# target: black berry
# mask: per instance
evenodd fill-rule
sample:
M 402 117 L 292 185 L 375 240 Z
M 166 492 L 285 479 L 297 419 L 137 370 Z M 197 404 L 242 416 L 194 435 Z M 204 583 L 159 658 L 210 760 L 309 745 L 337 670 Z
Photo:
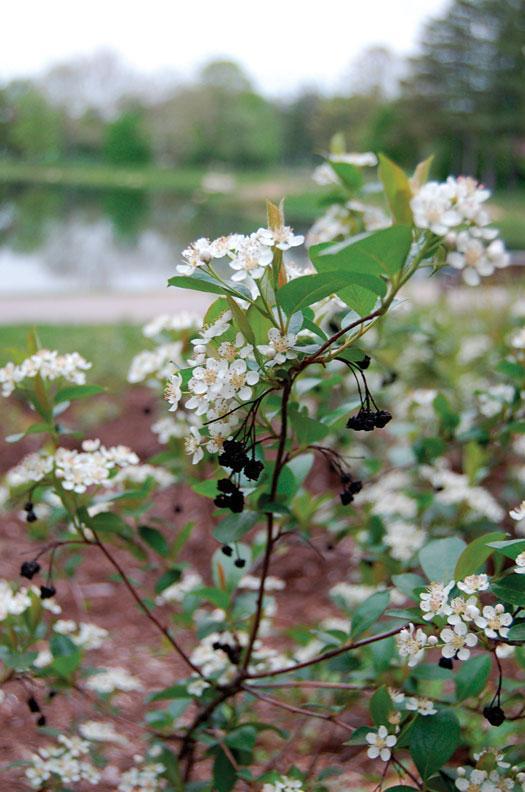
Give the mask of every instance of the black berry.
M 37 720 L 37 725 L 40 727 L 42 727 L 46 725 L 46 718 L 44 715 L 40 715 L 40 716 Z
M 236 567 L 241 568 L 243 568 L 244 567 L 246 563 L 245 559 L 237 558 L 234 563 Z
M 224 545 L 221 549 L 222 553 L 226 556 L 231 557 L 233 554 L 233 549 L 228 545 Z
M 24 562 L 21 566 L 20 575 L 30 580 L 41 570 L 41 565 L 35 560 Z
M 244 473 L 247 478 L 251 480 L 257 481 L 261 473 L 265 466 L 258 460 L 252 459 L 247 462 L 244 467 Z
M 441 668 L 443 668 L 451 670 L 453 669 L 453 660 L 450 658 L 441 657 L 438 664 Z
M 29 707 L 30 712 L 35 713 L 41 712 L 40 711 L 40 707 L 38 703 L 35 698 L 32 695 L 27 701 L 28 709 Z
M 483 710 L 483 714 L 490 724 L 494 726 L 498 727 L 502 725 L 506 719 L 505 713 L 501 707 L 497 706 L 486 706 Z
M 34 511 L 28 511 L 26 515 L 26 520 L 28 523 L 32 523 L 36 521 L 37 521 L 38 518 Z
M 51 598 L 56 594 L 56 590 L 54 586 L 50 585 L 51 586 L 42 585 L 40 588 L 40 595 L 41 599 L 47 599 Z

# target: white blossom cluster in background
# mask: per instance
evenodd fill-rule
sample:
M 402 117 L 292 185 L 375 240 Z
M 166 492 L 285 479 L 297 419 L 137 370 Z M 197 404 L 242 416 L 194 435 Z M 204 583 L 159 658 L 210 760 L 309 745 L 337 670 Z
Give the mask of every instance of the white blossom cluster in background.
M 166 780 L 161 777 L 166 769 L 163 763 L 146 760 L 139 756 L 135 757 L 136 766 L 121 774 L 118 787 L 116 792 L 158 792 L 166 786 Z
M 511 260 L 501 240 L 497 238 L 497 231 L 488 227 L 491 221 L 490 215 L 484 205 L 491 193 L 482 187 L 474 178 L 461 176 L 457 178 L 451 176 L 443 183 L 432 181 L 425 184 L 416 192 L 411 201 L 415 225 L 422 229 L 429 230 L 438 236 L 443 237 L 448 248 L 447 263 L 451 266 L 462 271 L 465 282 L 470 285 L 479 285 L 481 277 L 493 274 L 496 269 L 507 267 Z
M 82 441 L 82 450 L 59 448 L 53 452 L 41 451 L 25 456 L 19 464 L 7 472 L 5 481 L 10 488 L 42 481 L 53 472 L 60 481 L 64 489 L 82 494 L 91 486 L 112 487 L 112 473 L 119 468 L 125 469 L 129 476 L 129 468 L 139 463 L 139 457 L 126 446 L 121 445 L 112 447 L 104 447 L 98 439 Z
M 287 776 L 282 776 L 270 783 L 266 783 L 263 785 L 262 792 L 302 792 L 303 788 L 303 784 L 300 780 L 291 778 Z
M 173 372 L 175 368 L 184 365 L 181 355 L 183 346 L 181 341 L 175 341 L 164 343 L 151 350 L 145 350 L 137 354 L 132 361 L 128 373 L 128 382 L 132 384 L 136 384 L 140 382 L 145 382 L 155 385 L 167 379 Z
M 391 220 L 381 208 L 375 206 L 353 198 L 345 202 L 331 204 L 323 215 L 319 217 L 310 229 L 307 238 L 307 246 L 332 241 L 357 234 L 363 231 L 372 231 L 391 226 Z M 316 183 L 322 186 L 341 185 L 341 181 L 333 166 L 339 163 L 351 165 L 357 168 L 374 167 L 378 162 L 376 155 L 372 152 L 352 152 L 346 153 L 329 155 L 324 163 L 315 168 L 313 178 Z
M 25 773 L 28 781 L 33 788 L 38 789 L 49 787 L 52 782 L 57 781 L 66 786 L 84 781 L 92 785 L 97 785 L 101 778 L 100 773 L 88 759 L 90 747 L 88 742 L 78 737 L 68 737 L 60 734 L 57 738 L 57 745 L 39 749 L 37 753 L 32 754 L 30 764 Z
M 451 581 L 446 584 L 435 582 L 431 583 L 424 592 L 420 594 L 420 606 L 423 620 L 430 622 L 438 616 L 447 621 L 447 625 L 440 630 L 439 635 L 427 635 L 421 627 L 416 629 L 412 623 L 395 637 L 400 656 L 406 658 L 410 667 L 415 666 L 423 657 L 426 649 L 439 646 L 443 658 L 465 661 L 470 657 L 471 651 L 478 643 L 480 635 L 497 641 L 506 639 L 513 620 L 512 615 L 505 611 L 503 604 L 483 605 L 479 598 L 479 593 L 488 590 L 490 581 L 486 574 L 470 575 L 459 581 Z
M 3 397 L 7 397 L 11 395 L 17 386 L 23 385 L 25 380 L 32 380 L 39 375 L 43 380 L 52 381 L 60 379 L 79 385 L 85 384 L 85 371 L 91 368 L 91 363 L 87 361 L 77 352 L 60 354 L 55 350 L 41 349 L 19 364 L 8 362 L 0 371 L 0 383 Z
M 86 688 L 99 694 L 106 695 L 121 691 L 126 692 L 139 691 L 143 689 L 141 681 L 128 672 L 125 668 L 114 667 L 97 671 L 85 681 Z

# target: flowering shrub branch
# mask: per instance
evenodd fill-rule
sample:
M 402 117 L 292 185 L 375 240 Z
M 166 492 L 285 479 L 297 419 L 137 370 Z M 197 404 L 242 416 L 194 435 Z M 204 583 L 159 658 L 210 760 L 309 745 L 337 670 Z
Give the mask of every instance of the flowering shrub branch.
M 144 463 L 128 446 L 108 447 L 62 426 L 61 416 L 75 402 L 103 392 L 84 380 L 90 364 L 79 355 L 43 350 L 33 334 L 29 351 L 0 370 L 2 394 L 25 400 L 38 419 L 10 442 L 35 434 L 43 443 L 6 474 L 1 499 L 20 508 L 33 538 L 45 541 L 19 569 L 30 585 L 0 584 L 2 685 L 87 693 L 107 705 L 110 718 L 121 692 L 140 695 L 144 684 L 124 668 L 93 668 L 85 661 L 108 637 L 102 627 L 60 618 L 61 576 L 78 548 L 99 551 L 180 666 L 172 684 L 143 698 L 146 755 L 112 782 L 120 792 L 161 789 L 229 791 L 239 784 L 269 792 L 328 789 L 328 770 L 291 761 L 286 732 L 278 771 L 263 758 L 271 749 L 272 709 L 288 716 L 334 724 L 351 752 L 363 752 L 376 767 L 379 789 L 471 790 L 525 789 L 525 756 L 513 742 L 468 752 L 474 723 L 504 728 L 523 717 L 523 707 L 508 672 L 512 662 L 523 668 L 525 539 L 501 528 L 507 513 L 482 483 L 492 462 L 486 446 L 493 443 L 499 465 L 512 435 L 525 431 L 519 391 L 525 380 L 522 331 L 514 332 L 499 372 L 511 381 L 482 389 L 463 416 L 452 392 L 401 391 L 392 367 L 403 354 L 395 341 L 392 363 L 383 337 L 406 331 L 398 294 L 421 269 L 457 268 L 469 286 L 510 263 L 485 208 L 488 192 L 469 177 L 450 178 L 443 185 L 428 180 L 430 161 L 420 164 L 411 179 L 384 156 L 377 171 L 384 191 L 384 209 L 366 203 L 367 169 L 377 165 L 375 154 L 346 154 L 338 141 L 316 177 L 331 188 L 333 204 L 307 238 L 311 264 L 298 268 L 290 259 L 305 241 L 285 224 L 282 206 L 268 205 L 268 226 L 250 234 L 198 239 L 184 251 L 170 286 L 214 295 L 203 321 L 190 314 L 155 319 L 143 331 L 156 345 L 131 361 L 129 383 L 145 382 L 164 397 L 152 428 L 166 452 Z M 340 616 L 283 634 L 275 626 L 276 600 L 286 583 L 272 574 L 280 559 L 292 556 L 292 540 L 323 557 L 314 540 L 327 532 L 335 542 L 351 537 L 356 570 L 330 590 Z M 27 759 L 26 780 L 36 790 L 105 783 L 103 743 L 122 743 L 111 723 L 86 722 Z M 190 522 L 176 535 L 149 515 L 157 493 L 180 479 L 215 507 L 210 585 L 178 557 L 193 528 Z M 149 571 L 150 554 L 162 569 L 151 594 L 136 583 L 127 559 Z M 33 691 L 27 705 L 42 730 L 48 720 Z M 458 354 L 458 365 L 468 365 L 479 354 L 475 346 Z M 512 503 L 509 516 L 520 526 L 525 508 Z M 319 495 L 310 484 L 318 475 L 331 484 Z M 381 382 L 376 373 L 380 365 L 389 369 Z

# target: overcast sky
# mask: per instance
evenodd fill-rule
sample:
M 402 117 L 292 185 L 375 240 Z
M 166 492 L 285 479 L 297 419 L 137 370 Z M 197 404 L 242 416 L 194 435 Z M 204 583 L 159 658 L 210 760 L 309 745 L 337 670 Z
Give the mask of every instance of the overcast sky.
M 304 83 L 328 89 L 336 86 L 350 63 L 361 50 L 370 45 L 383 44 L 402 54 L 414 51 L 423 22 L 430 16 L 438 14 L 447 6 L 449 0 L 228 0 L 67 0 L 26 0 L 5 3 L 2 12 L 2 42 L 0 48 L 0 79 L 38 74 L 52 64 L 101 49 L 114 49 L 132 66 L 144 73 L 170 69 L 184 77 L 190 76 L 197 66 L 213 57 L 229 57 L 243 64 L 261 89 L 272 94 L 285 93 Z

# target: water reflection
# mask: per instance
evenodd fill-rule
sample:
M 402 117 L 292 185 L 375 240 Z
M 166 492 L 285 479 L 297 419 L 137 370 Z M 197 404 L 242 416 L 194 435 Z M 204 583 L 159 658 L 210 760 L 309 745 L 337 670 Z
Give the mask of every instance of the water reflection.
M 7 294 L 122 290 L 129 291 L 162 289 L 168 275 L 173 274 L 182 249 L 188 242 L 204 233 L 215 236 L 232 231 L 248 232 L 261 223 L 264 209 L 251 216 L 246 211 L 231 207 L 226 208 L 220 198 L 209 200 L 188 200 L 169 194 L 154 194 L 116 189 L 98 192 L 87 192 L 57 188 L 32 187 L 15 189 L 0 188 L 0 293 Z

